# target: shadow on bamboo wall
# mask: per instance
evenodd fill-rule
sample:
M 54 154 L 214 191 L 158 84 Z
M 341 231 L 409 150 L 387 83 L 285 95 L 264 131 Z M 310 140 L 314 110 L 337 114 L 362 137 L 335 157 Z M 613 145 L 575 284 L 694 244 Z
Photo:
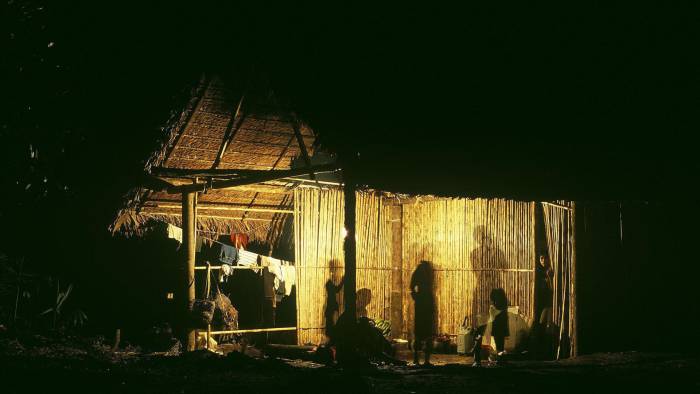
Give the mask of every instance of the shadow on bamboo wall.
M 488 312 L 489 294 L 494 287 L 503 287 L 512 305 L 517 305 L 524 316 L 531 318 L 535 255 L 534 244 L 534 204 L 502 200 L 439 199 L 403 205 L 402 242 L 402 300 L 403 332 L 393 334 L 406 338 L 413 338 L 414 312 L 408 285 L 418 262 L 425 260 L 433 262 L 435 269 L 435 297 L 437 313 L 437 333 L 456 334 L 466 315 L 468 323 L 476 323 L 476 315 Z M 298 336 L 300 344 L 310 343 L 317 344 L 327 341 L 328 325 L 342 313 L 342 287 L 344 220 L 343 195 L 341 190 L 296 189 L 295 194 L 295 235 L 298 288 Z M 357 272 L 358 310 L 372 319 L 391 320 L 392 268 L 392 241 L 391 208 L 378 192 L 357 192 Z
M 408 281 L 418 262 L 425 260 L 433 262 L 435 272 L 435 288 L 438 334 L 456 334 L 465 316 L 468 324 L 476 325 L 479 315 L 488 313 L 489 295 L 491 289 L 499 287 L 505 289 L 510 305 L 519 306 L 519 311 L 527 318 L 532 318 L 535 250 L 534 245 L 534 204 L 503 200 L 439 199 L 403 205 L 403 266 L 404 284 Z M 405 302 L 403 306 L 404 336 L 413 337 L 414 318 L 413 305 Z M 409 295 L 406 287 L 405 298 Z

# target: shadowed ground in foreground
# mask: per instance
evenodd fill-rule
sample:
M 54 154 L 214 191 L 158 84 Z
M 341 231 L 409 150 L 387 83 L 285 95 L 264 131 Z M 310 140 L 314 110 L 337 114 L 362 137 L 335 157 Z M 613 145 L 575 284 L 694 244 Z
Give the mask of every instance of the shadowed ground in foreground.
M 180 356 L 148 356 L 136 353 L 111 353 L 103 346 L 88 346 L 76 347 L 52 344 L 32 347 L 6 342 L 0 353 L 0 379 L 3 393 L 48 392 L 159 392 L 177 393 L 200 392 L 206 393 L 261 392 L 403 393 L 500 392 L 605 392 L 664 391 L 679 389 L 689 392 L 700 390 L 700 358 L 680 355 L 639 353 L 635 352 L 597 354 L 556 362 L 519 361 L 500 367 L 471 368 L 465 365 L 449 364 L 429 368 L 374 366 L 353 370 L 326 366 L 305 361 L 274 359 L 255 359 L 235 352 L 224 357 L 202 351 Z

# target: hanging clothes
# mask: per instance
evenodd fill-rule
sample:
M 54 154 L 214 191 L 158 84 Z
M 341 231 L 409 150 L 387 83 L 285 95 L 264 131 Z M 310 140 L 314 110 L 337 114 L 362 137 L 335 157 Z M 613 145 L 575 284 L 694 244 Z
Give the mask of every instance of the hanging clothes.
M 236 265 L 238 258 L 238 250 L 234 247 L 229 245 L 221 244 L 220 246 L 219 259 L 220 262 L 225 264 Z
M 270 266 L 270 257 L 266 256 L 260 256 L 260 265 L 264 267 L 262 273 L 266 279 L 266 287 L 268 282 L 271 284 L 270 291 L 274 292 L 279 286 L 279 280 L 274 266 Z
M 238 252 L 239 254 L 238 265 L 243 266 L 250 266 L 257 265 L 258 263 L 258 254 L 247 251 L 243 249 L 239 249 Z
M 200 235 L 196 235 L 195 247 L 195 251 L 196 253 L 200 253 L 202 250 L 202 249 L 204 242 L 204 237 L 203 237 Z
M 168 238 L 174 239 L 181 243 L 182 243 L 183 239 L 183 233 L 181 228 L 173 225 L 171 224 L 167 224 L 167 234 Z
M 296 283 L 296 273 L 295 266 L 291 265 L 287 262 L 282 265 L 282 269 L 284 280 L 284 292 L 285 296 L 290 296 L 293 287 Z
M 284 281 L 284 278 L 282 270 L 282 261 L 278 259 L 270 257 L 263 257 L 263 265 L 268 267 L 269 271 L 274 274 L 278 281 Z
M 249 238 L 248 235 L 241 233 L 231 233 L 230 236 L 231 243 L 238 248 L 242 248 L 243 249 L 247 248 Z

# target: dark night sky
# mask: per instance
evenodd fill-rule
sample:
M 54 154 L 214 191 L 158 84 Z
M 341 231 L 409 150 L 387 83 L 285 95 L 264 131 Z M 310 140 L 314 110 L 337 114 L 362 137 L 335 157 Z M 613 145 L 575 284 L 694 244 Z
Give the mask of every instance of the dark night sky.
M 190 3 L 54 2 L 9 0 L 1 4 L 3 101 L 1 138 L 3 200 L 0 220 L 14 224 L 3 229 L 6 253 L 15 254 L 28 247 L 17 234 L 35 234 L 38 228 L 90 237 L 105 233 L 125 192 L 134 185 L 167 117 L 202 71 L 234 74 L 243 69 L 266 75 L 278 93 L 290 99 L 330 148 L 360 152 L 360 172 L 365 183 L 394 190 L 510 196 L 532 198 L 648 199 L 683 196 L 694 189 L 698 167 L 692 135 L 697 128 L 698 88 L 698 11 L 667 6 L 653 9 L 645 5 L 597 6 L 502 4 L 440 7 L 429 2 L 396 5 L 239 3 L 225 6 L 201 2 Z M 67 243 L 56 236 L 56 246 Z
M 39 139 L 70 129 L 86 138 L 85 152 L 65 159 L 73 165 L 97 164 L 113 176 L 130 178 L 151 149 L 170 110 L 176 108 L 177 96 L 202 71 L 254 70 L 268 76 L 276 90 L 290 98 L 331 147 L 351 147 L 361 153 L 370 184 L 385 185 L 386 173 L 400 175 L 390 188 L 437 178 L 429 187 L 447 183 L 464 185 L 445 191 L 548 197 L 583 194 L 587 197 L 656 197 L 656 191 L 677 186 L 666 182 L 670 174 L 684 173 L 673 180 L 681 180 L 698 168 L 686 158 L 695 151 L 690 143 L 697 108 L 698 62 L 694 55 L 698 34 L 696 13 L 691 10 L 621 6 L 545 6 L 517 5 L 448 7 L 427 5 L 296 5 L 254 2 L 226 6 L 161 2 L 149 6 L 118 3 L 97 6 L 88 4 L 57 5 L 16 1 L 8 6 L 9 30 L 3 38 L 13 56 L 8 58 L 12 102 L 8 108 L 11 118 L 25 111 L 18 123 L 27 126 L 40 117 Z M 21 20 L 23 7 L 31 12 Z

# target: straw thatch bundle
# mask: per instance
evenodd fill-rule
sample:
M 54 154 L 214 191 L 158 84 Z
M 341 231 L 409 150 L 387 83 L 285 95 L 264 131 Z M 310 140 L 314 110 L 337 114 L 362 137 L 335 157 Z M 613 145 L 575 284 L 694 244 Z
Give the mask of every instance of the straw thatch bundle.
M 192 90 L 191 97 L 180 112 L 172 116 L 164 130 L 164 137 L 160 147 L 151 156 L 145 166 L 145 171 L 157 179 L 158 186 L 150 185 L 133 189 L 125 198 L 126 202 L 109 230 L 126 235 L 142 235 L 146 225 L 154 220 L 179 225 L 181 210 L 181 195 L 167 193 L 164 186 L 190 184 L 198 180 L 193 176 L 181 175 L 158 175 L 165 170 L 216 170 L 261 171 L 290 169 L 293 160 L 303 154 L 295 130 L 295 124 L 308 155 L 312 155 L 315 138 L 313 131 L 303 122 L 298 121 L 294 113 L 281 105 L 270 91 L 246 91 L 229 89 L 225 81 L 217 77 L 203 77 Z M 199 195 L 197 229 L 204 233 L 217 233 L 244 232 L 253 239 L 273 245 L 278 244 L 292 209 L 292 187 L 299 183 L 287 180 L 266 182 L 254 185 L 207 191 Z M 221 179 L 214 175 L 198 182 Z
M 232 304 L 229 298 L 218 290 L 214 299 L 215 309 L 213 317 L 213 325 L 217 326 L 224 330 L 236 330 L 239 328 L 238 319 L 238 312 Z

